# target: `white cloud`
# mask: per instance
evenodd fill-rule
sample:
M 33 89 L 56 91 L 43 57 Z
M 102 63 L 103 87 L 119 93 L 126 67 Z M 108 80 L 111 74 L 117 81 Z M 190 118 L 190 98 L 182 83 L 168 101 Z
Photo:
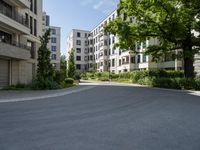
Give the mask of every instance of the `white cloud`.
M 90 6 L 95 10 L 101 11 L 102 13 L 106 14 L 110 12 L 116 8 L 117 6 L 117 4 L 118 0 L 82 0 L 81 3 L 81 5 L 86 6 Z

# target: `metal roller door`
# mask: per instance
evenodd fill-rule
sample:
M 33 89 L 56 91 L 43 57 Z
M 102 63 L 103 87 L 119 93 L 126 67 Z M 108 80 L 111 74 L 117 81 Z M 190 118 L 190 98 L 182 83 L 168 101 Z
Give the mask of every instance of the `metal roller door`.
M 5 60 L 0 60 L 0 87 L 4 87 L 9 85 L 9 61 Z

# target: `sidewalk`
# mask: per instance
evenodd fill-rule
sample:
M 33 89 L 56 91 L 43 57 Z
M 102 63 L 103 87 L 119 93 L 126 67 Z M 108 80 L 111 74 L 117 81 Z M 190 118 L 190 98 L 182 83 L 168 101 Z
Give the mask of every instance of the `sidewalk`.
M 89 86 L 79 85 L 81 86 L 77 86 L 63 89 L 58 90 L 54 90 L 32 91 L 34 90 L 28 91 L 29 90 L 21 91 L 0 91 L 0 103 L 7 102 L 14 102 L 23 101 L 32 100 L 43 99 L 55 97 L 62 96 L 74 93 L 79 92 L 90 89 L 96 87 L 94 86 Z

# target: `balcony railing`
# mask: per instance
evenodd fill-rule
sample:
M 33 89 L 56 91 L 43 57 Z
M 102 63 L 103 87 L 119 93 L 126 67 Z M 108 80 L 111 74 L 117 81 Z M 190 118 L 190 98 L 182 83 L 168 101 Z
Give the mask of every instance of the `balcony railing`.
M 32 50 L 32 48 L 26 45 L 22 44 L 18 42 L 13 41 L 11 42 L 5 42 L 2 40 L 0 40 L 0 43 L 3 43 L 17 47 L 30 51 Z
M 29 22 L 28 18 L 26 18 L 21 14 L 17 13 L 19 12 L 13 11 L 12 11 L 2 5 L 0 5 L 0 13 L 4 15 L 17 22 L 23 25 L 28 28 L 29 28 Z

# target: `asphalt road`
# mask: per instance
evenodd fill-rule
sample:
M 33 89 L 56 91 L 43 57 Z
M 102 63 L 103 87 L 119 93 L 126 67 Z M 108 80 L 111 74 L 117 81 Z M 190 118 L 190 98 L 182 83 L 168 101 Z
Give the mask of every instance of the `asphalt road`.
M 0 150 L 200 150 L 200 97 L 191 95 L 184 92 L 171 91 L 159 89 L 153 89 L 141 87 L 109 86 L 100 85 L 91 89 L 59 97 L 37 100 L 21 102 L 4 103 L 0 103 Z

